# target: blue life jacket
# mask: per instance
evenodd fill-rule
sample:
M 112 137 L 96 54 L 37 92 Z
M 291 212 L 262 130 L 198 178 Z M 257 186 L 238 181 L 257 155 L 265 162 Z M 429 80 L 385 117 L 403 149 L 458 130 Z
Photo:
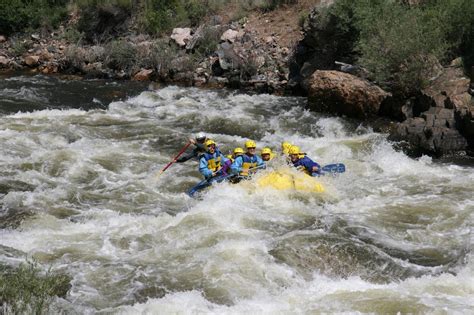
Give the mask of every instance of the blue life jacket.
M 208 152 L 206 152 L 200 156 L 199 170 L 204 177 L 207 178 L 212 177 L 213 172 L 218 172 L 221 170 L 223 163 L 224 163 L 228 160 L 217 148 L 216 151 L 212 154 Z
M 239 156 L 235 158 L 235 160 L 231 166 L 231 170 L 235 173 L 243 176 L 247 176 L 252 173 L 256 172 L 255 168 L 263 167 L 266 165 L 265 164 L 261 158 L 257 155 L 250 156 L 246 154 Z
M 302 158 L 301 158 L 295 162 L 293 162 L 293 165 L 298 168 L 303 168 L 304 172 L 308 174 L 308 175 L 312 175 L 314 172 L 313 173 L 313 168 L 315 165 L 318 169 L 319 170 L 315 173 L 320 173 L 321 168 L 319 164 L 311 160 L 309 157 L 305 156 Z

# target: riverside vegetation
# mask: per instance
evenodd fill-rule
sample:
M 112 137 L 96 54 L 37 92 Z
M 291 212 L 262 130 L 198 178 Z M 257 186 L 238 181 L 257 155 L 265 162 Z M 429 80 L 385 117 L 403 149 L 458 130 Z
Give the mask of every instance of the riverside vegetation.
M 64 297 L 70 287 L 70 277 L 63 274 L 54 273 L 50 270 L 43 272 L 41 267 L 35 260 L 28 260 L 15 268 L 8 266 L 0 265 L 0 309 L 3 314 L 46 314 L 50 311 L 49 307 L 54 296 Z
M 60 68 L 76 67 L 85 59 L 89 64 L 99 60 L 113 70 L 123 70 L 128 76 L 142 68 L 156 69 L 158 74 L 174 69 L 164 69 L 167 61 L 179 56 L 176 47 L 169 46 L 167 38 L 174 27 L 197 27 L 203 24 L 207 26 L 196 47 L 186 54 L 186 68 L 197 68 L 203 59 L 214 53 L 223 29 L 209 27 L 211 19 L 227 11 L 231 12 L 230 21 L 239 21 L 255 11 L 265 12 L 284 6 L 299 6 L 302 0 L 248 0 L 244 1 L 228 0 L 81 0 L 77 1 L 63 0 L 6 0 L 0 3 L 0 35 L 11 36 L 10 55 L 22 55 L 34 44 L 20 35 L 38 32 L 45 34 L 54 33 L 60 25 L 64 26 L 63 31 L 57 34 L 68 43 L 65 63 Z M 327 49 L 337 51 L 339 60 L 362 67 L 368 71 L 370 79 L 392 90 L 409 93 L 426 85 L 427 78 L 437 62 L 444 64 L 461 55 L 466 72 L 470 75 L 474 64 L 474 8 L 468 0 L 426 0 L 412 1 L 364 0 L 360 1 L 338 0 L 324 10 L 318 22 L 321 28 L 328 30 L 331 37 Z M 131 34 L 146 34 L 153 39 L 153 44 L 146 49 L 130 42 L 126 37 Z M 251 75 L 258 74 L 250 58 L 247 63 L 240 66 Z M 303 26 L 308 12 L 303 10 L 300 16 L 295 17 Z M 92 44 L 101 47 L 85 52 L 82 47 Z M 103 17 L 115 19 L 115 23 L 106 25 L 102 21 Z

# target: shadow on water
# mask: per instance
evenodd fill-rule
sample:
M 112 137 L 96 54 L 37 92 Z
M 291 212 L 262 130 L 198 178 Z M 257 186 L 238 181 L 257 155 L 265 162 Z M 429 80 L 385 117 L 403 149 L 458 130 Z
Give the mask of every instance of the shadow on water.
M 80 77 L 56 76 L 35 75 L 27 74 L 15 74 L 15 76 L 0 76 L 0 114 L 9 114 L 19 112 L 28 112 L 37 110 L 50 109 L 78 108 L 86 110 L 98 108 L 106 108 L 110 102 L 121 100 L 137 95 L 147 88 L 147 84 L 142 82 L 130 81 L 90 80 L 81 79 Z
M 343 218 L 332 218 L 328 220 L 322 218 L 303 230 L 293 231 L 279 238 L 270 252 L 279 262 L 284 263 L 292 267 L 306 278 L 311 278 L 314 272 L 321 273 L 328 276 L 345 279 L 355 275 L 366 281 L 383 284 L 406 279 L 412 277 L 420 277 L 426 275 L 435 275 L 445 272 L 454 273 L 457 266 L 463 263 L 467 252 L 464 248 L 457 250 L 456 254 L 443 252 L 443 250 L 434 248 L 407 250 L 391 247 L 378 240 L 379 235 L 365 227 L 350 226 Z

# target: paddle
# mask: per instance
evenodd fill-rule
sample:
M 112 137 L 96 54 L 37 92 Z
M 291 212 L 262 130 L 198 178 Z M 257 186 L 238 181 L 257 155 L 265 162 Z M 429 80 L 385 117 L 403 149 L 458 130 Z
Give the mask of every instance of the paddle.
M 338 173 L 344 173 L 345 171 L 345 165 L 341 163 L 337 163 L 335 164 L 330 164 L 326 165 L 321 168 L 321 173 L 313 173 L 312 176 L 316 176 L 323 175 L 327 173 L 333 173 L 331 174 Z
M 190 197 L 193 197 L 195 193 L 209 186 L 214 182 L 221 182 L 235 175 L 233 174 L 229 174 L 225 175 L 221 175 L 209 178 L 210 179 L 205 179 L 190 189 L 187 193 Z
M 160 172 L 157 176 L 157 177 L 162 176 L 160 175 L 173 164 L 186 150 L 191 144 L 191 142 L 188 142 L 180 151 L 174 158 L 174 159 L 165 166 Z

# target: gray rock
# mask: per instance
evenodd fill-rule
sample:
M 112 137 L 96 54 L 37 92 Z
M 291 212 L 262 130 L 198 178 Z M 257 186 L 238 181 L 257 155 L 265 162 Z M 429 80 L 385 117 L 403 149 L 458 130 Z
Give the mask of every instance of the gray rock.
M 187 43 L 192 38 L 191 33 L 191 29 L 189 28 L 174 28 L 170 37 L 172 39 L 181 47 L 185 47 Z

